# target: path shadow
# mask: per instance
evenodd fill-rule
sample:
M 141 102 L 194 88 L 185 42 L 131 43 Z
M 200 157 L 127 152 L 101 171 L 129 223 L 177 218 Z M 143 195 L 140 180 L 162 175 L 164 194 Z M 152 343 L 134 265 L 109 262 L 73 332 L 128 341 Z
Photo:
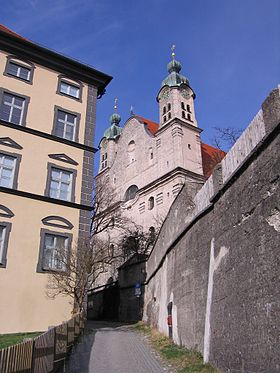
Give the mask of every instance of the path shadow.
M 89 369 L 89 365 L 92 348 L 94 344 L 95 340 L 95 336 L 97 332 L 107 332 L 113 330 L 122 332 L 128 330 L 134 322 L 128 323 L 109 321 L 87 321 L 85 327 L 84 333 L 79 339 L 76 344 L 73 348 L 69 357 L 66 361 L 65 366 L 59 373 L 90 373 Z

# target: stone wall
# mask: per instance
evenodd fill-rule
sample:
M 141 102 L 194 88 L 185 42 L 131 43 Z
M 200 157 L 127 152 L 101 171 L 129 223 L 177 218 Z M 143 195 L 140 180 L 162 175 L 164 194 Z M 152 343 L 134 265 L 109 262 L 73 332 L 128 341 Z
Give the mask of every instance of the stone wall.
M 171 207 L 152 252 L 147 263 L 147 285 L 145 291 L 144 320 L 157 327 L 168 336 L 167 314 L 167 305 L 172 302 L 173 329 L 172 334 L 175 342 L 190 348 L 196 348 L 203 353 L 205 361 L 210 361 L 223 372 L 270 373 L 280 372 L 279 338 L 280 332 L 280 261 L 279 257 L 280 241 L 280 107 L 279 87 L 268 96 L 257 115 L 240 138 L 195 197 L 191 198 L 187 185 L 183 188 Z

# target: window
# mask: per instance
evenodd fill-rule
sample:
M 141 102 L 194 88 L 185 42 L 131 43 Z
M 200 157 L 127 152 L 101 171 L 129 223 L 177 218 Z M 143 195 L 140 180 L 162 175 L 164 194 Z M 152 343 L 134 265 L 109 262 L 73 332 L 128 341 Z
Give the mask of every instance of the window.
M 0 111 L 0 119 L 11 123 L 19 125 L 23 125 L 25 112 L 26 100 L 25 98 L 6 92 L 3 92 Z
M 168 119 L 171 119 L 171 113 L 169 111 L 168 115 Z
M 171 110 L 171 105 L 172 104 L 168 103 L 168 111 Z
M 81 82 L 74 80 L 64 75 L 59 75 L 58 78 L 57 94 L 61 95 L 66 96 L 77 101 L 82 101 L 82 95 L 83 85 Z
M 78 142 L 78 129 L 80 117 L 79 113 L 67 112 L 58 107 L 55 107 L 55 112 L 54 127 L 52 133 L 56 136 L 72 141 L 74 141 Z
M 166 122 L 166 116 L 164 116 L 164 122 Z
M 0 222 L 0 267 L 6 267 L 6 260 L 8 244 L 8 241 L 11 228 L 11 223 L 4 222 Z
M 192 121 L 191 116 L 190 114 L 187 114 L 187 119 L 190 121 Z
M 135 185 L 131 185 L 133 186 L 130 186 L 127 190 L 125 194 L 125 201 L 127 201 L 131 200 L 135 198 L 136 194 L 138 191 L 138 187 Z
M 187 108 L 187 110 L 190 114 L 191 112 L 190 105 L 188 103 Z
M 154 197 L 150 197 L 148 200 L 148 209 L 151 210 L 154 208 Z
M 101 168 L 103 169 L 107 167 L 107 153 L 106 153 L 102 155 L 102 167 Z
M 17 180 L 19 168 L 19 164 L 21 157 L 20 155 L 8 153 L 0 153 L 0 186 L 9 188 L 13 188 L 16 189 L 17 185 Z
M 185 106 L 184 102 L 181 102 L 181 107 L 184 111 L 185 110 Z
M 6 65 L 4 73 L 5 76 L 12 77 L 20 80 L 26 83 L 31 84 L 32 84 L 33 76 L 35 67 L 34 64 L 30 63 L 30 62 L 19 59 L 15 56 L 8 56 Z
M 71 246 L 72 236 L 71 234 L 57 232 L 53 232 L 45 229 L 41 229 L 41 239 L 40 246 L 39 259 L 37 267 L 37 272 L 54 271 L 66 271 L 69 251 Z
M 8 64 L 7 69 L 7 74 L 10 75 L 14 76 L 27 81 L 30 81 L 31 69 L 18 64 L 14 62 L 10 61 Z
M 182 112 L 182 118 L 187 118 L 185 116 L 185 112 L 183 110 Z
M 132 140 L 131 140 L 128 145 L 127 149 L 128 155 L 128 163 L 130 164 L 134 162 L 135 162 L 136 158 L 135 153 L 135 148 L 136 146 L 134 141 Z
M 61 81 L 60 84 L 60 93 L 76 98 L 80 98 L 80 88 L 69 83 L 65 81 Z
M 43 270 L 65 270 L 65 253 L 67 253 L 68 238 L 54 235 L 50 234 L 46 234 L 44 240 L 43 263 Z
M 15 172 L 16 158 L 2 154 L 0 154 L 0 186 L 6 187 L 8 188 L 12 188 L 13 184 L 14 176 Z
M 166 107 L 164 105 L 163 110 L 163 115 L 166 114 Z
M 49 196 L 53 198 L 69 201 L 71 200 L 72 182 L 73 177 L 72 172 L 61 170 L 57 168 L 52 168 L 51 173 L 50 187 L 50 191 Z

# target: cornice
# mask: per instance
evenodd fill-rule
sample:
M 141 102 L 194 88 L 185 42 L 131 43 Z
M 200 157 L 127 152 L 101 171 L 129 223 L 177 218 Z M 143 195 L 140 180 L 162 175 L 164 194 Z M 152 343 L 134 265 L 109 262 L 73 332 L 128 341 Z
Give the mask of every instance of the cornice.
M 175 117 L 168 121 L 163 125 L 160 127 L 159 128 L 155 134 L 155 137 L 159 136 L 162 133 L 166 130 L 171 126 L 175 124 L 179 124 L 186 128 L 198 133 L 199 134 L 204 130 L 200 128 L 190 124 L 183 121 L 180 118 L 176 117 Z
M 73 78 L 97 87 L 99 96 L 105 92 L 105 88 L 112 79 L 112 77 L 78 61 L 70 58 L 51 50 L 34 43 L 25 39 L 22 39 L 16 36 L 0 30 L 0 48 L 8 52 L 24 58 L 56 71 L 67 75 Z
M 1 120 L 0 125 L 14 129 L 20 131 L 51 140 L 53 141 L 62 143 L 69 146 L 78 148 L 87 151 L 94 153 L 98 150 L 94 148 L 77 142 L 72 141 L 52 135 L 52 134 L 47 133 L 28 127 L 24 126 L 16 125 L 12 123 Z

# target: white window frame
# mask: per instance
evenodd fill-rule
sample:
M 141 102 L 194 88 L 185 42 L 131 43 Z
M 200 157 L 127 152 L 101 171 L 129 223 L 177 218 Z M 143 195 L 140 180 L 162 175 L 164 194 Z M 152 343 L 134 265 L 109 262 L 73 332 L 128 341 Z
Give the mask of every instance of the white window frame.
M 7 263 L 7 254 L 9 238 L 10 233 L 12 225 L 10 222 L 1 221 L 0 223 L 0 227 L 4 229 L 2 229 L 2 234 L 0 238 L 0 268 L 5 268 Z
M 52 167 L 51 170 L 50 176 L 50 180 L 49 193 L 50 197 L 62 200 L 71 201 L 72 197 L 73 176 L 73 174 L 71 171 L 63 170 L 58 168 Z M 68 191 L 67 189 L 68 194 L 67 199 L 64 199 L 60 198 L 60 194 L 62 190 L 61 187 L 62 184 L 68 184 Z M 58 183 L 59 185 L 58 189 L 55 190 L 59 193 L 55 197 L 51 195 L 51 182 L 54 181 Z M 64 174 L 68 174 L 70 177 L 69 183 L 66 183 L 62 181 L 62 176 L 63 172 Z M 53 171 L 58 172 L 59 172 L 59 178 L 55 179 L 54 177 L 53 179 Z
M 18 96 L 8 92 L 3 91 L 3 99 L 1 103 L 1 105 L 5 106 L 9 106 L 10 108 L 8 122 L 13 123 L 17 125 L 22 125 L 24 112 L 25 110 L 26 99 L 23 97 Z M 15 108 L 20 109 L 21 111 L 19 123 L 12 122 L 13 109 Z M 5 101 L 5 95 L 13 96 L 12 97 L 12 103 L 6 102 Z M 19 106 L 14 103 L 15 99 L 21 99 L 22 101 L 22 106 Z
M 2 236 L 1 234 L 1 230 L 0 233 L 0 264 L 3 265 L 4 259 L 3 261 L 4 247 L 6 241 L 7 231 L 7 227 L 3 225 L 0 224 L 0 229 L 3 228 L 2 231 Z
M 77 116 L 75 114 L 69 113 L 66 112 L 62 110 L 58 110 L 58 112 L 62 112 L 65 115 L 65 119 L 63 120 L 59 118 L 58 117 L 58 113 L 57 114 L 57 118 L 56 120 L 58 125 L 58 122 L 63 123 L 63 138 L 68 140 L 70 140 L 66 138 L 66 131 L 67 125 L 73 127 L 73 135 L 71 140 L 69 141 L 74 141 L 76 137 L 77 120 Z M 68 114 L 69 115 L 71 115 L 75 117 L 74 123 L 70 122 L 67 121 Z
M 73 97 L 79 99 L 80 99 L 80 87 L 70 83 L 64 80 L 61 80 L 60 83 L 59 92 L 62 94 L 69 95 L 67 96 Z M 75 88 L 77 90 L 77 94 L 75 95 L 71 94 L 71 88 Z M 65 85 L 66 87 L 66 92 L 62 91 L 62 85 Z
M 30 67 L 21 65 L 11 60 L 8 63 L 7 70 L 7 74 L 13 76 L 17 77 L 23 80 L 30 82 L 31 78 L 31 69 Z M 9 67 L 12 65 L 13 65 L 17 67 L 17 69 L 16 74 L 13 73 L 9 71 Z M 21 70 L 23 69 L 28 70 L 28 73 L 27 78 L 21 76 Z
M 7 169 L 12 170 L 12 173 L 10 182 L 9 186 L 5 186 L 8 188 L 13 188 L 14 185 L 15 173 L 17 162 L 17 158 L 11 155 L 9 155 L 4 153 L 0 153 L 0 184 L 2 187 L 1 182 L 3 171 L 5 169 Z M 7 166 L 4 165 L 4 159 L 7 158 L 13 158 L 13 164 L 12 169 Z
M 65 236 L 61 236 L 57 234 L 47 233 L 44 236 L 43 248 L 42 267 L 43 270 L 56 271 L 65 271 L 66 269 L 66 263 L 61 263 L 58 259 L 56 254 L 58 252 L 56 243 L 58 238 L 62 238 L 64 241 L 64 248 L 65 252 L 62 258 L 66 258 L 67 256 L 66 254 L 69 249 L 68 247 L 69 245 L 69 238 Z M 47 236 L 51 236 L 53 238 L 54 244 L 53 246 L 47 246 L 46 241 Z M 51 252 L 50 253 L 50 258 L 48 265 L 46 265 L 47 255 L 47 251 Z

